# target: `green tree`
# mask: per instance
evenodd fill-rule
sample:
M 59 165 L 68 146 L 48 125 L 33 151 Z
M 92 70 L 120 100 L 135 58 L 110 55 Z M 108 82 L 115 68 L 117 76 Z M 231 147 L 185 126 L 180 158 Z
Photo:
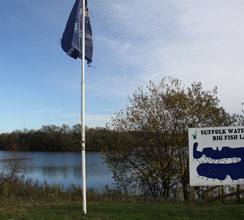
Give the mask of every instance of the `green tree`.
M 113 172 L 113 176 L 118 186 L 125 191 L 131 191 L 138 190 L 148 196 L 156 197 L 161 196 L 166 198 L 180 186 L 182 192 L 185 199 L 188 199 L 189 170 L 188 151 L 188 128 L 193 127 L 222 126 L 230 125 L 234 122 L 234 118 L 227 113 L 222 107 L 219 107 L 219 101 L 216 88 L 211 91 L 203 91 L 201 83 L 194 83 L 189 87 L 185 89 L 179 80 L 172 78 L 163 78 L 158 85 L 150 81 L 146 89 L 139 87 L 128 100 L 129 104 L 125 110 L 121 110 L 112 120 L 108 127 L 113 133 L 112 138 L 114 143 L 108 147 L 104 153 L 105 158 L 109 166 Z
M 86 130 L 86 138 L 87 150 L 90 151 L 99 151 L 109 144 L 110 140 L 110 132 L 108 129 L 100 127 L 95 127 L 97 128 L 90 128 Z

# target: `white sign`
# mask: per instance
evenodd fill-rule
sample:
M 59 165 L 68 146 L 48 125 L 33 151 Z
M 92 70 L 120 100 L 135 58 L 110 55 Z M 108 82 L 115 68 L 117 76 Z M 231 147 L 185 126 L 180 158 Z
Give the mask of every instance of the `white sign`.
M 190 176 L 190 185 L 193 186 L 220 185 L 244 184 L 244 127 L 214 127 L 210 128 L 188 128 L 189 142 L 189 154 Z

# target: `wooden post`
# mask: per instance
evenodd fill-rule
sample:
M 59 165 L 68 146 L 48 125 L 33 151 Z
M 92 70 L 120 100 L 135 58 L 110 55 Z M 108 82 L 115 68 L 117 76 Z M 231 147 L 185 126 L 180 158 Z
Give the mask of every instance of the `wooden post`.
M 194 186 L 190 186 L 190 216 L 194 215 L 193 214 L 193 209 L 195 197 L 195 187 Z
M 224 198 L 225 194 L 224 187 L 225 186 L 221 185 L 221 200 L 223 204 L 224 202 Z
M 209 198 L 209 186 L 206 186 L 206 189 L 204 197 L 205 197 L 204 199 L 206 202 Z
M 236 192 L 237 198 L 238 203 L 240 200 L 240 185 L 237 185 L 237 194 Z

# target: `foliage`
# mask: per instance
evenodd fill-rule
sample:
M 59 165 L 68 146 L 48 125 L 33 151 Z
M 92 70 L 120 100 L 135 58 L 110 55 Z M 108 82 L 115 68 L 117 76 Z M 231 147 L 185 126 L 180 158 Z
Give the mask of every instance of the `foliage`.
M 227 113 L 223 108 L 219 106 L 219 100 L 217 97 L 217 87 L 210 91 L 204 91 L 201 84 L 194 82 L 190 87 L 184 88 L 179 80 L 172 78 L 163 78 L 158 85 L 150 81 L 146 89 L 140 87 L 133 93 L 132 97 L 128 97 L 129 104 L 125 110 L 121 110 L 112 120 L 108 127 L 112 133 L 112 144 L 103 152 L 106 160 L 113 172 L 113 176 L 119 188 L 123 191 L 131 193 L 143 193 L 147 196 L 157 197 L 162 196 L 166 198 L 171 195 L 175 195 L 180 186 L 184 197 L 187 201 L 189 192 L 188 186 L 189 178 L 188 143 L 188 128 L 193 127 L 227 126 L 236 122 L 236 118 Z
M 17 130 L 10 133 L 5 133 L 0 135 L 0 150 L 7 150 L 15 145 L 18 151 L 80 151 L 80 138 L 81 134 L 80 130 L 81 128 L 80 124 L 74 125 L 71 129 L 68 125 L 64 124 L 60 127 L 53 125 L 47 125 L 38 130 L 30 130 L 24 129 L 23 131 Z M 86 149 L 89 151 L 100 151 L 106 144 L 110 139 L 110 133 L 107 129 L 103 128 L 90 128 L 86 127 Z

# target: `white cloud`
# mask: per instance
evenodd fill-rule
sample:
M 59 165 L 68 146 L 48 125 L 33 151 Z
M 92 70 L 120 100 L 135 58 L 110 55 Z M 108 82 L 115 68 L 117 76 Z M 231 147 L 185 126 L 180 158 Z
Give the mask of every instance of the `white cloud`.
M 86 122 L 84 123 L 89 127 L 104 127 L 111 119 L 112 115 L 98 114 L 86 114 L 85 119 Z M 63 112 L 62 117 L 73 121 L 73 122 L 80 123 L 80 117 L 81 119 L 80 113 L 64 113 Z
M 87 116 L 86 114 L 86 122 L 89 127 L 102 127 L 106 125 L 106 123 L 108 123 L 111 119 L 112 115 L 92 115 L 88 114 Z
M 240 104 L 244 98 L 243 84 L 244 78 L 244 28 L 244 16 L 243 12 L 244 8 L 244 1 L 240 0 L 235 0 L 231 1 L 227 0 L 180 0 L 171 0 L 165 1 L 157 0 L 151 1 L 147 0 L 141 1 L 137 0 L 131 1 L 111 1 L 107 10 L 108 18 L 112 19 L 111 26 L 119 32 L 125 32 L 120 38 L 118 35 L 104 37 L 104 42 L 116 52 L 114 56 L 121 61 L 124 65 L 133 64 L 134 68 L 128 74 L 136 86 L 148 82 L 149 79 L 158 80 L 166 75 L 173 75 L 181 80 L 188 85 L 194 81 L 198 81 L 202 82 L 205 89 L 211 89 L 216 85 L 219 89 L 219 96 L 221 103 L 228 111 L 235 112 L 239 112 L 241 108 Z

